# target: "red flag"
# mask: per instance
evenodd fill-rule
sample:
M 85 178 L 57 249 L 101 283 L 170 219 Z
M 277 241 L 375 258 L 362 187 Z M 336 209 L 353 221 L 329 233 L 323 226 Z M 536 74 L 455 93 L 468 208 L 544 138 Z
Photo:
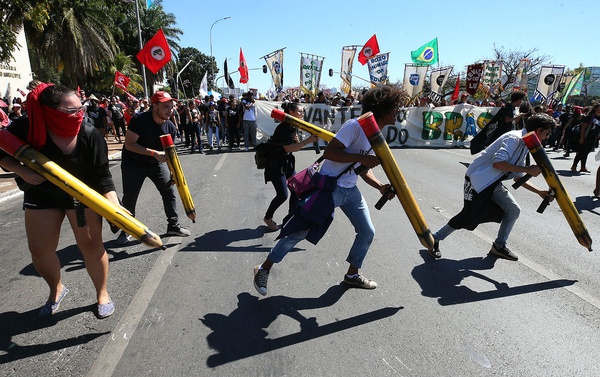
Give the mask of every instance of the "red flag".
M 456 82 L 454 91 L 451 97 L 451 101 L 454 101 L 458 99 L 460 90 L 460 74 L 458 74 Z
M 466 83 L 466 90 L 470 95 L 475 95 L 479 86 L 481 79 L 483 75 L 484 63 L 478 63 L 474 64 L 468 66 L 467 72 Z
M 127 92 L 127 88 L 130 81 L 130 78 L 129 78 L 120 72 L 119 71 L 115 71 L 114 85 L 122 89 Z
M 125 93 L 128 98 L 128 99 L 132 100 L 136 100 L 138 99 L 127 91 L 125 91 Z
M 380 53 L 380 51 L 375 33 L 365 44 L 360 52 L 359 51 L 358 60 L 362 65 L 366 64 L 368 59 Z
M 240 55 L 239 60 L 240 60 L 239 64 L 240 82 L 244 84 L 248 83 L 249 77 L 248 69 L 245 58 L 243 54 L 242 48 L 240 48 Z
M 139 61 L 155 74 L 171 60 L 171 52 L 163 32 L 161 28 L 145 45 L 136 56 Z

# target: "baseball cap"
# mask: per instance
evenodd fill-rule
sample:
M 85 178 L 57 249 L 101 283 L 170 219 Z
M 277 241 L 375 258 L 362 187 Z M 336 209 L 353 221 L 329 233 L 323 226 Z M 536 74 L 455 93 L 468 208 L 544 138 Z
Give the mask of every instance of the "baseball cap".
M 15 102 L 16 103 L 13 103 L 12 107 L 15 108 L 16 107 L 20 108 L 21 106 L 19 103 Z
M 172 98 L 170 94 L 168 92 L 160 91 L 156 91 L 152 96 L 150 100 L 151 103 L 158 103 L 158 102 L 162 103 L 172 101 L 176 101 L 176 99 Z

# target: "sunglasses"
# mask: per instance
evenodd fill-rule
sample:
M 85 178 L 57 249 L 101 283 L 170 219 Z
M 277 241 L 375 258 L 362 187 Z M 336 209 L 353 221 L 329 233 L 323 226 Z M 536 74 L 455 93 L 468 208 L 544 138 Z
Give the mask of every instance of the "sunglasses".
M 70 116 L 76 116 L 82 113 L 86 110 L 86 106 L 82 106 L 78 108 L 68 108 L 58 107 L 57 109 L 61 110 L 61 111 L 66 113 Z

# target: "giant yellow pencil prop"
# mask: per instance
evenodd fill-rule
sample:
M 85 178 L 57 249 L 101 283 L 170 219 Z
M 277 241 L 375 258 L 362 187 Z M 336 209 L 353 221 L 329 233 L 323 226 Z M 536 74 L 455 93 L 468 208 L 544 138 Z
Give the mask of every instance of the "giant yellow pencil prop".
M 414 197 L 404 178 L 390 149 L 372 113 L 369 112 L 359 117 L 358 121 L 373 148 L 374 152 L 381 162 L 381 165 L 400 202 L 422 245 L 432 251 L 434 247 L 434 238 Z
M 542 174 L 551 190 L 559 206 L 579 243 L 590 251 L 592 251 L 592 240 L 575 206 L 550 161 L 535 132 L 530 132 L 522 138 L 529 149 L 535 161 L 542 171 Z
M 22 141 L 7 130 L 0 130 L 0 148 L 5 151 L 24 164 L 44 177 L 58 187 L 121 229 L 150 247 L 157 248 L 164 248 L 162 241 L 156 234 L 149 230 L 146 226 L 130 215 L 122 208 L 114 204 L 55 163 L 50 160 L 30 146 Z
M 167 163 L 173 177 L 175 184 L 176 185 L 181 199 L 187 216 L 195 223 L 196 213 L 193 201 L 178 157 L 174 143 L 170 134 L 159 136 L 167 159 Z
M 319 127 L 303 120 L 290 115 L 279 109 L 273 109 L 271 113 L 271 117 L 277 120 L 281 121 L 285 121 L 295 127 L 314 135 L 328 142 L 332 140 L 335 136 L 333 133 Z

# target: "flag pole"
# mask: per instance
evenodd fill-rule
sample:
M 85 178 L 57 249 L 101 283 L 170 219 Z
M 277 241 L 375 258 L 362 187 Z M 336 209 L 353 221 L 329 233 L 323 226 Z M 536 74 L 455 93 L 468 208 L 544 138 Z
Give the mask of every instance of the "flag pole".
M 135 0 L 135 6 L 137 23 L 138 35 L 139 49 L 142 50 L 143 48 L 140 21 L 138 0 Z M 143 82 L 144 97 L 149 98 L 148 94 L 146 73 L 144 65 L 140 63 L 142 72 Z

